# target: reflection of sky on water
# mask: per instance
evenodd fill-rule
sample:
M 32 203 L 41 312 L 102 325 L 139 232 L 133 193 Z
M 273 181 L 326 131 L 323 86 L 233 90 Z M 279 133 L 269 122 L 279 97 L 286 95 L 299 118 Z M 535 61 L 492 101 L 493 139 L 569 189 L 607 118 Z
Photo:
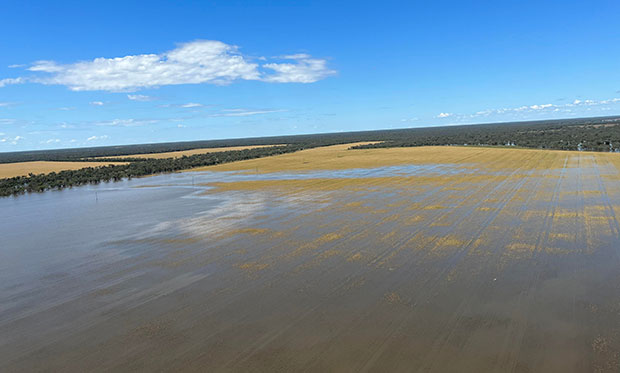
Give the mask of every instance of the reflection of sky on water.
M 470 168 L 464 168 L 469 165 L 462 164 L 460 165 L 454 164 L 429 164 L 425 165 L 403 165 L 372 168 L 360 168 L 336 170 L 323 170 L 288 172 L 258 173 L 251 173 L 251 171 L 239 172 L 235 171 L 217 172 L 196 172 L 181 174 L 183 175 L 192 178 L 195 183 L 204 183 L 224 181 L 227 182 L 260 180 L 297 180 L 329 178 L 369 178 L 422 175 L 427 176 L 453 175 L 457 174 L 477 172 L 482 172 L 481 170 Z

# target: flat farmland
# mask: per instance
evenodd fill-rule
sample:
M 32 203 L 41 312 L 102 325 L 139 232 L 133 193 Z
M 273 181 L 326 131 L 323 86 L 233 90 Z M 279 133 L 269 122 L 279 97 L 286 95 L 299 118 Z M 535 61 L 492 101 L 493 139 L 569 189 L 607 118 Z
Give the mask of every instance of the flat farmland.
M 5 163 L 0 164 L 0 178 L 9 178 L 19 176 L 26 176 L 30 173 L 37 174 L 44 174 L 66 170 L 75 170 L 90 167 L 98 167 L 110 164 L 126 164 L 122 162 L 74 162 L 66 161 L 34 161 L 30 162 Z
M 551 372 L 617 371 L 620 359 L 620 164 L 619 154 L 469 147 L 434 147 L 348 150 L 349 144 L 209 167 L 200 170 L 0 200 L 2 233 L 12 251 L 0 266 L 0 370 L 27 371 L 44 369 L 85 370 L 334 371 L 479 371 Z M 13 233 L 29 220 L 44 228 L 26 238 Z M 45 213 L 34 216 L 31 206 L 45 206 Z M 56 222 L 54 234 L 45 230 L 46 222 Z M 55 207 L 66 206 L 62 215 Z
M 188 156 L 200 154 L 229 151 L 235 151 L 247 149 L 252 149 L 276 146 L 281 144 L 277 144 L 275 145 L 266 145 L 244 146 L 219 147 L 217 148 L 201 148 L 189 150 L 178 151 L 168 152 L 152 153 L 138 154 L 118 156 L 114 156 L 113 158 L 152 158 L 156 159 L 171 158 L 179 158 L 183 156 Z M 103 159 L 111 157 L 96 157 Z

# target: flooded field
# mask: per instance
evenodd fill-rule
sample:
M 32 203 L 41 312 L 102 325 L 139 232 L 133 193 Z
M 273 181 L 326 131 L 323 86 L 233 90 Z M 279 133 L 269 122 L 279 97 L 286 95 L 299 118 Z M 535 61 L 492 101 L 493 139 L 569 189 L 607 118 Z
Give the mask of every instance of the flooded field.
M 315 371 L 552 372 L 617 371 L 620 363 L 620 228 L 616 215 L 620 213 L 620 157 L 614 154 L 508 149 L 440 147 L 358 150 L 336 146 L 206 168 L 197 171 L 0 199 L 0 371 L 62 370 L 67 371 L 139 370 L 266 371 Z

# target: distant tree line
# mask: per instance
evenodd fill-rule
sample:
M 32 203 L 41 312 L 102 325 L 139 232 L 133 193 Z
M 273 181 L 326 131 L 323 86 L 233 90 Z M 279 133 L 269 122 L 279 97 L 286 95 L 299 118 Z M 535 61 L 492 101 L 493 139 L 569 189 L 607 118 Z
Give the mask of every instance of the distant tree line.
M 547 149 L 610 152 L 620 152 L 620 117 L 611 118 L 594 118 L 536 122 L 509 123 L 446 127 L 424 128 L 408 131 L 400 131 L 398 138 L 388 139 L 379 143 L 356 146 L 352 148 L 373 148 L 396 147 L 428 146 L 435 145 L 502 146 Z
M 601 151 L 608 151 L 610 147 L 620 147 L 620 128 L 615 125 L 620 124 L 620 117 L 601 117 L 539 121 L 452 126 L 335 133 L 238 139 L 181 142 L 98 147 L 0 153 L 0 163 L 8 163 L 32 161 L 96 161 L 109 162 L 94 157 L 116 157 L 126 155 L 170 152 L 203 148 L 284 144 L 303 146 L 307 144 L 337 144 L 368 141 L 377 141 L 386 143 L 371 147 L 438 145 L 500 145 L 513 144 L 524 147 L 573 150 L 578 150 L 580 142 L 586 150 Z

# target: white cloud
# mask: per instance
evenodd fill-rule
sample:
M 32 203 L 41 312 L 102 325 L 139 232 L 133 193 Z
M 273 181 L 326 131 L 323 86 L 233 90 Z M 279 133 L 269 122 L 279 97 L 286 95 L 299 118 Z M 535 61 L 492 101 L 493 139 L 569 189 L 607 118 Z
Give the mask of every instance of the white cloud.
M 181 124 L 177 124 L 177 128 L 185 128 L 188 126 Z
M 450 113 L 448 113 L 443 112 L 439 114 L 438 113 L 437 118 L 446 118 L 454 115 Z
M 13 138 L 4 138 L 0 140 L 0 142 L 7 143 L 9 143 L 13 145 L 17 145 L 18 142 L 25 139 L 21 136 L 16 136 Z
M 86 141 L 91 141 L 104 140 L 110 138 L 106 135 L 101 135 L 103 136 L 92 136 L 86 139 Z
M 540 105 L 533 105 L 529 107 L 530 109 L 535 110 L 541 110 L 555 106 L 551 104 L 542 104 Z
M 49 139 L 45 141 L 42 143 L 48 144 L 59 143 L 60 141 L 60 139 Z
M 155 100 L 156 99 L 150 96 L 142 95 L 138 94 L 134 95 L 128 94 L 127 96 L 129 100 L 135 101 L 146 102 Z
M 256 64 L 250 63 L 237 52 L 237 47 L 217 41 L 196 41 L 181 45 L 177 48 L 161 54 L 144 54 L 113 58 L 97 58 L 93 60 L 62 65 L 51 61 L 39 61 L 29 68 L 30 71 L 49 73 L 50 77 L 39 79 L 42 84 L 58 84 L 68 86 L 71 90 L 80 91 L 98 90 L 111 91 L 133 91 L 143 88 L 181 84 L 216 83 L 226 83 L 236 79 L 258 80 L 260 76 Z
M 312 83 L 323 79 L 336 73 L 336 71 L 330 70 L 327 66 L 326 60 L 322 59 L 316 59 L 306 54 L 297 54 L 282 57 L 285 59 L 295 60 L 295 63 L 270 63 L 262 65 L 265 68 L 273 70 L 276 74 L 266 75 L 262 80 L 267 82 L 288 83 Z
M 612 98 L 607 100 L 599 101 L 600 104 L 605 104 L 616 103 L 620 102 L 620 98 Z
M 157 120 L 152 120 L 130 119 L 115 119 L 111 120 L 93 122 L 93 124 L 100 126 L 111 126 L 126 127 L 130 127 L 141 126 L 156 123 L 159 121 Z
M 191 108 L 208 107 L 212 107 L 215 105 L 205 105 L 200 103 L 190 102 L 189 103 L 181 104 L 164 104 L 158 105 L 158 107 L 165 108 Z
M 278 59 L 293 60 L 293 62 L 273 62 L 260 65 L 238 52 L 238 47 L 218 41 L 200 40 L 182 44 L 176 48 L 160 54 L 143 54 L 112 58 L 99 57 L 93 60 L 64 64 L 60 64 L 53 61 L 37 61 L 27 69 L 37 74 L 33 77 L 0 79 L 0 86 L 22 83 L 29 81 L 44 84 L 63 85 L 74 91 L 87 91 L 98 90 L 120 92 L 170 85 L 207 83 L 212 84 L 227 84 L 237 80 L 252 80 L 282 83 L 313 83 L 336 73 L 328 68 L 326 60 L 314 58 L 306 54 L 299 54 L 283 56 Z
M 179 106 L 183 108 L 190 108 L 201 107 L 205 106 L 199 103 L 186 103 L 188 104 L 183 104 Z
M 93 101 L 89 103 L 91 104 L 89 105 L 98 106 L 103 106 L 104 104 L 104 102 L 100 101 Z
M 8 78 L 0 79 L 0 88 L 8 85 L 15 84 L 20 84 L 25 82 L 26 80 L 25 78 L 19 77 L 17 78 Z
M 225 109 L 224 112 L 210 115 L 210 117 L 240 117 L 271 113 L 282 112 L 288 111 L 283 109 L 275 110 L 257 110 L 235 109 Z
M 0 107 L 7 107 L 13 105 L 13 103 L 9 102 L 0 102 Z
M 6 143 L 14 145 L 17 145 L 18 142 L 25 139 L 21 136 L 16 136 L 14 137 L 4 137 L 0 139 L 0 143 Z M 0 136 L 5 136 L 5 134 L 4 133 L 0 133 Z
M 620 103 L 620 98 L 611 98 L 603 100 L 585 100 L 575 99 L 572 103 L 560 104 L 543 104 L 527 105 L 509 108 L 492 109 L 482 110 L 470 115 L 460 114 L 453 114 L 453 117 L 458 120 L 464 120 L 482 117 L 491 117 L 499 115 L 516 115 L 520 118 L 527 118 L 530 114 L 551 113 L 569 114 L 574 115 L 580 111 L 583 115 L 583 110 L 590 111 L 594 108 L 601 111 L 608 111 L 612 109 L 604 107 L 604 105 L 611 105 Z

